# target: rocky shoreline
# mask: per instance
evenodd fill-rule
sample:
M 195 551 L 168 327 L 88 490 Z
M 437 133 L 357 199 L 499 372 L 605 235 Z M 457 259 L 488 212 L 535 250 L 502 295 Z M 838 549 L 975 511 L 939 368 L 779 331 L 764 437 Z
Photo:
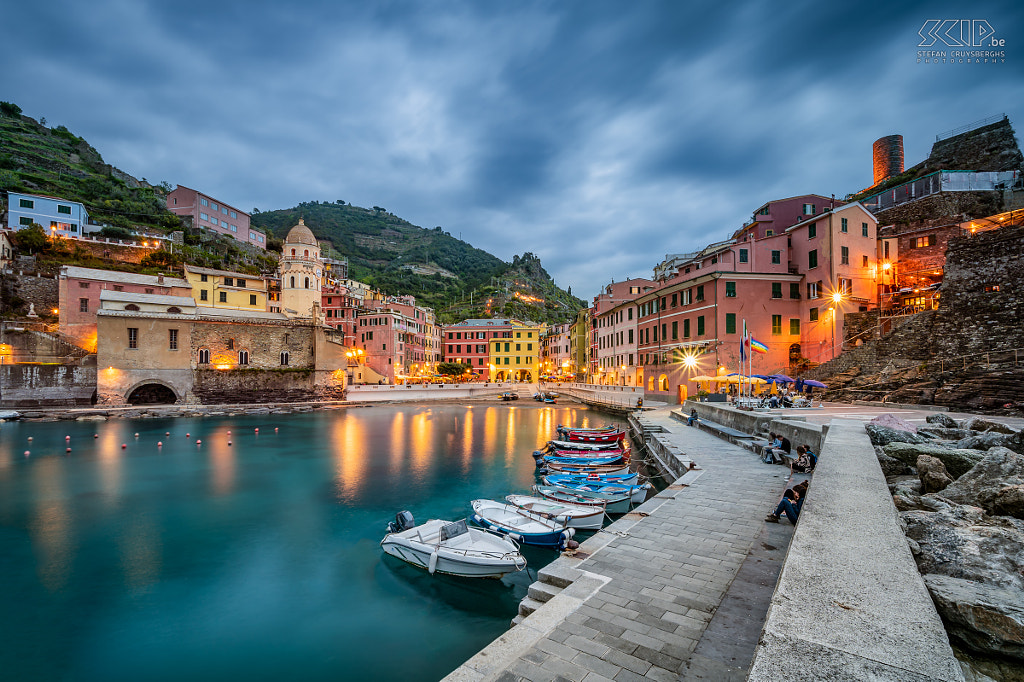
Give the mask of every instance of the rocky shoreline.
M 977 417 L 959 421 L 939 412 L 927 418 L 928 426 L 918 427 L 886 414 L 866 426 L 894 497 L 912 553 L 954 645 L 960 650 L 968 680 L 1024 680 L 1024 449 L 1024 434 L 1001 423 Z

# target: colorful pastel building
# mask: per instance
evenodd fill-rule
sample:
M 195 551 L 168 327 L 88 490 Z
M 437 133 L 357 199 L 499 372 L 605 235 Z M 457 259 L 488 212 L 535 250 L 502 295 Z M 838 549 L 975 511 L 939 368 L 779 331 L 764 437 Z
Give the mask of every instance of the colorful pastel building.
M 593 299 L 592 320 L 595 333 L 592 351 L 595 366 L 592 381 L 599 384 L 630 386 L 642 385 L 642 378 L 639 370 L 636 307 L 633 303 L 642 294 L 655 288 L 655 282 L 641 277 L 606 285 L 600 294 Z
M 367 306 L 357 312 L 356 323 L 356 350 L 361 350 L 358 361 L 363 362 L 388 383 L 403 383 L 411 377 L 429 377 L 441 359 L 440 342 L 440 328 L 436 325 L 433 310 L 415 305 L 413 296 L 391 297 L 382 302 L 364 301 Z
M 567 324 L 552 325 L 542 334 L 541 341 L 542 354 L 541 359 L 541 369 L 542 375 L 563 377 L 572 374 L 570 358 L 570 335 L 571 325 Z
M 185 265 L 185 277 L 192 289 L 192 295 L 199 306 L 224 309 L 268 311 L 267 281 L 263 277 L 228 271 Z
M 491 352 L 490 343 L 493 338 L 511 338 L 513 326 L 517 323 L 510 319 L 500 318 L 488 319 L 467 319 L 455 324 L 442 327 L 442 354 L 444 361 L 470 365 L 475 380 L 486 380 L 490 378 Z
M 699 252 L 670 256 L 654 270 L 658 276 L 656 287 L 635 299 L 637 323 L 638 380 L 647 393 L 677 403 L 698 390 L 694 376 L 741 371 L 740 354 L 744 321 L 751 336 L 763 344 L 767 352 L 753 355 L 753 372 L 759 374 L 798 373 L 802 367 L 827 361 L 842 351 L 843 313 L 861 311 L 877 305 L 881 268 L 878 257 L 877 222 L 858 202 L 835 207 L 815 204 L 814 194 L 783 200 L 791 216 L 800 205 L 798 221 L 790 225 L 754 219 L 729 240 L 712 244 Z M 783 215 L 771 201 L 758 211 L 763 215 Z
M 35 224 L 41 225 L 48 236 L 57 236 L 67 238 L 80 238 L 89 220 L 88 212 L 82 203 L 51 196 L 30 194 L 8 191 L 8 214 L 7 223 L 10 229 L 17 231 Z
M 197 190 L 179 185 L 168 194 L 166 200 L 168 210 L 180 216 L 191 216 L 193 226 L 227 236 L 263 249 L 267 247 L 267 236 L 263 231 L 251 226 L 249 214 Z
M 540 374 L 540 336 L 544 329 L 542 325 L 533 326 L 512 320 L 510 336 L 492 339 L 489 343 L 489 358 L 490 380 L 499 381 L 537 382 Z
M 59 274 L 58 287 L 59 333 L 77 346 L 92 352 L 97 351 L 97 313 L 100 308 L 101 293 L 105 291 L 156 296 L 191 297 L 192 291 L 189 282 L 183 279 L 160 275 L 156 276 L 63 265 Z

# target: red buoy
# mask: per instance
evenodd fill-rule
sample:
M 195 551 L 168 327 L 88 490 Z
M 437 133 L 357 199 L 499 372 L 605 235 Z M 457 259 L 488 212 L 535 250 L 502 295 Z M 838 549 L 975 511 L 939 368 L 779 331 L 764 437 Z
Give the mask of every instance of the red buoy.
M 121 447 L 122 449 L 126 449 L 127 447 L 127 445 L 123 443 Z

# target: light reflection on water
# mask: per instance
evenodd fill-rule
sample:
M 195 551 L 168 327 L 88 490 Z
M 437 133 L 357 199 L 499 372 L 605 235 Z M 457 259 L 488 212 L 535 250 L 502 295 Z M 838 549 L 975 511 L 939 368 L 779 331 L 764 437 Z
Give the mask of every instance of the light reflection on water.
M 378 546 L 386 523 L 401 509 L 410 509 L 418 520 L 466 517 L 471 499 L 527 491 L 535 481 L 531 451 L 553 436 L 554 424 L 610 421 L 578 407 L 479 403 L 471 406 L 384 406 L 294 415 L 44 424 L 0 424 L 0 669 L 4 679 L 122 680 L 245 679 L 335 680 L 340 679 L 411 680 L 440 678 L 505 630 L 532 577 L 524 572 L 499 581 L 470 581 L 431 575 L 383 555 Z M 534 571 L 554 556 L 546 550 L 524 549 Z M 72 454 L 65 455 L 64 434 L 71 435 Z M 34 437 L 29 458 L 22 456 L 29 435 Z

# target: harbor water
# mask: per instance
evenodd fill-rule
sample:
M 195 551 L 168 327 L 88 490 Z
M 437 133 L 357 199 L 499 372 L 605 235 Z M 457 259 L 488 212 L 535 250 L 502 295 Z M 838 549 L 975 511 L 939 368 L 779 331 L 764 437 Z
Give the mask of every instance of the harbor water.
M 434 576 L 383 554 L 378 545 L 395 513 L 408 508 L 420 523 L 430 518 L 458 519 L 470 516 L 469 500 L 529 492 L 536 479 L 532 451 L 553 437 L 558 423 L 592 427 L 617 420 L 577 405 L 542 405 L 530 403 L 368 407 L 290 415 L 0 424 L 0 674 L 4 680 L 438 680 L 507 629 L 536 570 L 557 556 L 552 551 L 524 547 L 531 569 L 496 581 Z

